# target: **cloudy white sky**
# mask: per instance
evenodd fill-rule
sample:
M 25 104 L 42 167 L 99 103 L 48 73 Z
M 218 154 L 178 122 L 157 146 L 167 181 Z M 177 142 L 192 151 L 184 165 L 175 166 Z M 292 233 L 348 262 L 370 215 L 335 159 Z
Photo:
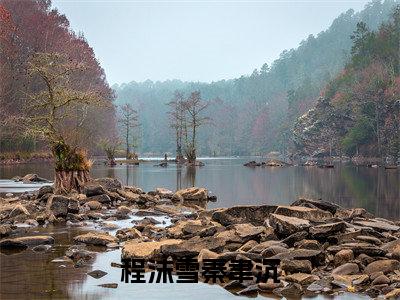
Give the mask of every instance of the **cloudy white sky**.
M 329 26 L 335 17 L 351 8 L 356 11 L 361 10 L 368 1 L 330 1 L 326 0 L 312 1 L 218 0 L 212 1 L 206 0 L 198 1 L 180 0 L 175 1 L 95 0 L 53 0 L 53 6 L 69 18 L 73 30 L 83 32 L 89 43 L 93 47 L 97 57 L 105 71 L 110 84 L 134 81 L 176 79 L 207 82 L 238 77 L 244 74 L 249 74 L 264 63 L 272 63 L 284 49 L 294 48 L 310 34 L 316 34 Z

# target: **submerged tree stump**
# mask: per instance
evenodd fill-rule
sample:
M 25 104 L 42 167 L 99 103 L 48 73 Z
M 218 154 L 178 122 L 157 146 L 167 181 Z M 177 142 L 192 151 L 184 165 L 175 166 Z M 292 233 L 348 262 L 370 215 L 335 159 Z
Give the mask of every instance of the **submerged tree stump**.
M 85 170 L 81 170 L 73 171 L 67 170 L 69 171 L 56 171 L 55 178 L 54 186 L 54 190 L 56 194 L 67 194 L 74 190 L 80 193 L 84 184 L 90 180 L 90 176 L 89 171 Z

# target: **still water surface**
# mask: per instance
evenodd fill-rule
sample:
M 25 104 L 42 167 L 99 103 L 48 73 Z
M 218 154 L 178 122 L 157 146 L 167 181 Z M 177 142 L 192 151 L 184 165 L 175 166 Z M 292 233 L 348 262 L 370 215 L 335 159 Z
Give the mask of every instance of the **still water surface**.
M 102 165 L 94 165 L 92 172 L 93 177 L 117 177 L 126 185 L 136 185 L 147 191 L 160 187 L 164 187 L 174 190 L 191 186 L 199 186 L 207 188 L 218 197 L 218 202 L 210 203 L 210 207 L 225 207 L 242 204 L 290 204 L 301 196 L 321 199 L 334 202 L 345 207 L 362 207 L 378 216 L 391 219 L 400 219 L 400 169 L 386 170 L 382 168 L 375 168 L 359 167 L 349 164 L 337 164 L 334 169 L 323 169 L 315 167 L 300 167 L 272 168 L 264 167 L 252 168 L 244 167 L 243 163 L 256 158 L 221 158 L 219 159 L 202 159 L 206 165 L 196 169 L 177 166 L 171 163 L 167 168 L 157 167 L 151 162 L 145 162 L 138 166 L 128 165 L 118 165 L 112 168 Z M 0 166 L 0 179 L 9 179 L 17 175 L 24 175 L 28 173 L 36 173 L 40 176 L 51 179 L 55 175 L 50 164 L 41 163 L 10 166 Z M 0 192 L 6 191 L 0 187 Z

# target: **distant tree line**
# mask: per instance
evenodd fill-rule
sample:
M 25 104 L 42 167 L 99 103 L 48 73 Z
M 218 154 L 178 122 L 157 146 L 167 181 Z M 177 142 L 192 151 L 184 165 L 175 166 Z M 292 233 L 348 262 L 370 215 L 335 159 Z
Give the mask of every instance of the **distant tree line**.
M 359 13 L 349 10 L 336 18 L 328 29 L 315 36 L 311 35 L 299 44 L 298 48 L 283 51 L 278 59 L 270 65 L 265 64 L 250 75 L 228 80 L 223 80 L 211 83 L 185 82 L 174 80 L 159 82 L 146 81 L 141 83 L 133 82 L 113 87 L 116 92 L 118 105 L 129 102 L 137 109 L 141 119 L 141 135 L 146 138 L 141 140 L 138 149 L 142 152 L 162 154 L 167 151 L 174 153 L 176 147 L 175 139 L 170 139 L 176 132 L 168 126 L 166 103 L 173 97 L 176 90 L 187 95 L 194 91 L 200 91 L 203 98 L 210 100 L 213 104 L 207 115 L 214 121 L 198 134 L 197 152 L 203 155 L 235 155 L 260 154 L 276 150 L 286 153 L 294 150 L 292 142 L 292 131 L 297 118 L 313 107 L 327 83 L 338 75 L 351 56 L 352 41 L 350 37 L 360 21 L 365 22 L 370 30 L 376 30 L 382 22 L 387 20 L 396 2 L 391 0 L 385 1 L 372 1 Z

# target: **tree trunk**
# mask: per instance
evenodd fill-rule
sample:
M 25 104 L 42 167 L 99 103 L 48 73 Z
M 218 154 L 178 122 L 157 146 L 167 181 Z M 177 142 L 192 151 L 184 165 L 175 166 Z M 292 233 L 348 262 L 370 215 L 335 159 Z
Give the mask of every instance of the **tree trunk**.
M 85 183 L 89 181 L 90 179 L 89 171 L 83 170 L 77 171 L 56 171 L 55 177 L 54 188 L 56 194 L 67 194 L 73 191 L 82 192 L 82 187 Z

